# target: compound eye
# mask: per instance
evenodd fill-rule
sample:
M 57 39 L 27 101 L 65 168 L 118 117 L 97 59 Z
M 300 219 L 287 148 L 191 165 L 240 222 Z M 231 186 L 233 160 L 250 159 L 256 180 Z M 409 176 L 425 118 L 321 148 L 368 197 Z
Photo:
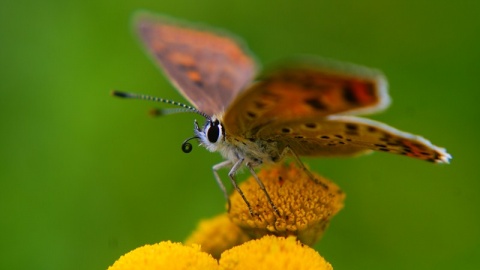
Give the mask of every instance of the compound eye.
M 218 121 L 219 120 L 212 122 L 209 126 L 207 130 L 207 137 L 210 143 L 216 143 L 220 137 L 220 125 Z

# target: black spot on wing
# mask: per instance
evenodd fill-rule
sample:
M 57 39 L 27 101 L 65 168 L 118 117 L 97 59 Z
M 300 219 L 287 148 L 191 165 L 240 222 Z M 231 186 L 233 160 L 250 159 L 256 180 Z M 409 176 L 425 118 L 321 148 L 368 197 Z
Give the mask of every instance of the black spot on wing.
M 254 101 L 254 106 L 255 104 L 256 109 L 260 109 L 260 110 L 265 108 L 266 106 L 266 104 L 264 102 L 260 101 Z
M 378 129 L 372 126 L 370 126 L 367 128 L 368 132 L 373 133 L 378 131 Z
M 357 104 L 359 101 L 356 95 L 355 94 L 354 90 L 351 85 L 345 85 L 343 88 L 343 95 L 344 99 L 348 101 L 348 102 L 353 104 Z
M 307 98 L 309 99 L 305 99 L 304 102 L 311 107 L 316 110 L 325 110 L 327 109 L 326 105 L 321 102 L 321 101 L 316 98 Z
M 257 116 L 257 114 L 251 111 L 247 111 L 246 113 L 249 118 L 256 118 Z
M 286 134 L 291 133 L 292 130 L 289 128 L 283 128 L 281 129 L 282 133 Z
M 349 130 L 354 131 L 358 130 L 358 125 L 350 123 L 347 123 L 346 125 L 346 129 Z
M 193 80 L 194 83 L 197 87 L 202 88 L 204 87 L 204 85 L 202 81 L 198 80 Z

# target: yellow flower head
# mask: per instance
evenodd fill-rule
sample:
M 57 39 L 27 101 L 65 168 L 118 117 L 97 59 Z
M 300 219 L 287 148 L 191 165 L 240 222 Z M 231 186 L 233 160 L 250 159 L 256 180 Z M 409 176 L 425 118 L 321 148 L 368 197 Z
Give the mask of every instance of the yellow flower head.
M 236 269 L 234 270 L 251 269 L 289 269 L 306 270 L 310 269 L 323 270 L 333 270 L 332 266 L 313 249 L 300 243 L 294 237 L 282 238 L 284 237 L 266 236 L 260 239 L 247 242 L 241 245 L 226 251 L 222 255 L 220 261 L 220 268 L 225 270 Z
M 272 236 L 266 236 L 260 239 L 252 240 L 228 250 L 223 253 L 219 261 L 215 260 L 209 255 L 201 251 L 198 245 L 185 246 L 179 243 L 173 243 L 168 241 L 157 244 L 140 247 L 120 257 L 108 270 L 153 270 L 160 269 L 179 270 L 196 269 L 215 270 L 220 269 L 227 270 L 258 269 L 293 269 L 306 270 L 310 269 L 323 270 L 333 270 L 332 266 L 314 250 L 307 246 L 302 244 L 292 236 L 287 238 Z
M 183 270 L 196 269 L 200 270 L 207 269 L 218 269 L 218 262 L 208 254 L 200 251 L 200 246 L 198 245 L 185 246 L 180 243 L 173 243 L 168 241 L 157 244 L 151 245 L 146 245 L 129 252 L 118 259 L 108 270 L 149 270 L 160 269 Z
M 196 230 L 185 242 L 186 245 L 197 244 L 201 245 L 201 250 L 210 254 L 215 258 L 220 258 L 221 253 L 226 250 L 235 246 L 242 244 L 250 239 L 236 224 L 232 223 L 227 214 L 222 214 L 211 219 L 201 221 Z
M 252 205 L 255 215 L 251 216 L 245 203 L 239 194 L 235 192 L 230 196 L 231 208 L 229 214 L 231 220 L 253 238 L 259 238 L 264 235 L 271 234 L 279 236 L 295 235 L 303 244 L 312 245 L 319 240 L 329 223 L 331 218 L 342 208 L 345 195 L 335 184 L 314 173 L 316 183 L 301 169 L 293 163 L 289 165 L 276 165 L 259 171 L 258 176 L 264 184 L 273 202 L 280 212 L 280 217 L 275 214 L 265 195 L 252 176 L 240 185 L 246 197 Z

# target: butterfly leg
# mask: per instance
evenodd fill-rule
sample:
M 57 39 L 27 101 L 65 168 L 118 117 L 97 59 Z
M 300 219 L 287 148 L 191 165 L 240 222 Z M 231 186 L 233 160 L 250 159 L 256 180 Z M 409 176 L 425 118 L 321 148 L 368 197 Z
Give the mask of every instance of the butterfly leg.
M 244 161 L 243 157 L 242 159 L 240 159 L 236 162 L 235 163 L 228 174 L 229 177 L 236 191 L 239 193 L 246 204 L 249 210 L 251 216 L 255 215 L 250 204 L 246 198 L 243 192 L 239 187 L 236 182 L 235 178 L 234 178 L 236 171 L 240 168 Z
M 230 211 L 231 205 L 229 198 L 229 196 L 225 186 L 222 181 L 218 174 L 218 170 L 229 166 L 231 165 L 231 162 L 227 160 L 227 161 L 222 162 L 213 166 L 212 168 L 214 176 L 216 181 L 223 193 L 228 205 L 228 211 Z
M 249 162 L 245 165 L 249 168 L 250 172 L 255 179 L 258 184 L 265 195 L 269 203 L 272 207 L 275 213 L 279 216 L 280 216 L 280 213 L 276 206 L 271 199 L 262 181 L 259 179 L 252 166 Z
M 231 203 L 226 188 L 218 174 L 218 170 L 224 168 L 231 166 L 232 162 L 227 160 L 227 161 L 222 162 L 213 166 L 213 172 L 218 185 L 219 185 L 221 189 L 228 204 L 228 211 L 230 211 L 231 205 Z M 233 186 L 234 186 L 235 190 L 239 193 L 249 209 L 250 214 L 253 216 L 253 211 L 250 204 L 246 198 L 243 192 L 238 186 L 234 177 L 234 176 L 236 172 L 240 167 L 243 163 L 244 159 L 239 159 L 233 166 L 230 170 L 229 174 L 228 174 Z
M 308 170 L 299 157 L 291 147 L 287 146 L 286 146 L 283 151 L 281 155 L 281 157 L 285 157 L 287 154 L 287 152 L 290 152 L 294 158 L 298 165 L 306 174 L 311 180 L 317 184 L 321 185 L 324 189 L 328 190 L 329 188 L 327 187 L 329 186 L 315 178 L 312 173 Z

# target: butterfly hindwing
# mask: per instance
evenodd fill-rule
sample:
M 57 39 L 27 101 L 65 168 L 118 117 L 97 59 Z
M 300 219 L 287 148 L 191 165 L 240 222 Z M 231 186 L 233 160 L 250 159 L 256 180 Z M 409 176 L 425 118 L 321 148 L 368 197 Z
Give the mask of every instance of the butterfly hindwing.
M 228 34 L 213 30 L 196 27 L 164 17 L 151 15 L 142 13 L 136 16 L 135 25 L 140 39 L 156 62 L 160 66 L 182 94 L 199 110 L 209 115 L 217 114 L 223 111 L 244 87 L 250 83 L 256 72 L 256 63 L 239 40 Z
M 280 67 L 260 77 L 258 81 L 253 84 L 239 95 L 224 114 L 224 122 L 226 129 L 235 134 L 258 128 L 270 122 L 279 119 L 286 120 L 308 118 L 319 118 L 334 114 L 357 114 L 374 112 L 385 108 L 389 103 L 389 97 L 387 93 L 387 82 L 383 75 L 378 71 L 359 66 L 332 61 L 323 60 L 318 62 L 299 62 Z
M 263 141 L 276 141 L 279 149 L 290 147 L 297 155 L 304 156 L 345 156 L 359 154 L 373 150 L 398 154 L 420 159 L 438 163 L 448 162 L 450 155 L 443 149 L 432 144 L 427 140 L 422 137 L 403 132 L 381 123 L 371 120 L 363 118 L 351 116 L 330 116 L 322 119 L 311 118 L 299 120 L 281 121 L 267 125 L 260 129 L 256 135 L 257 138 Z

